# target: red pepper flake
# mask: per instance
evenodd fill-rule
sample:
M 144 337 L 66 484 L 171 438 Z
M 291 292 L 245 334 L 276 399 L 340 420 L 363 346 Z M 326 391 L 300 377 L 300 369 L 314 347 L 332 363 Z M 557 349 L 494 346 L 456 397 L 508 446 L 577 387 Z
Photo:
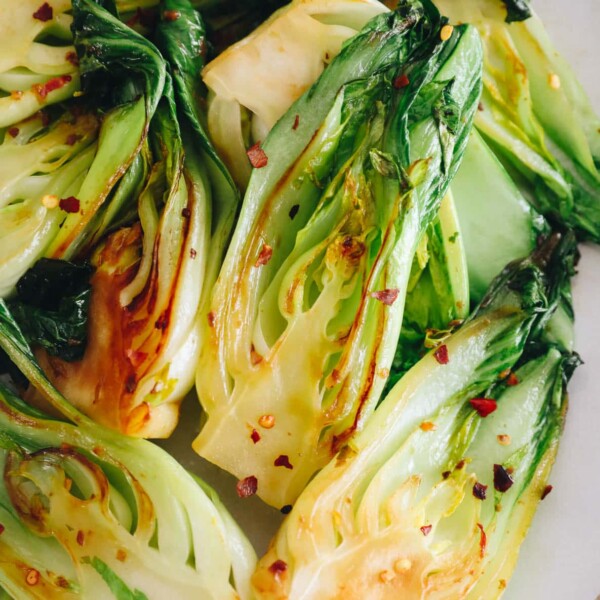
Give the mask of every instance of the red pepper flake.
M 269 571 L 275 575 L 277 577 L 282 573 L 284 573 L 287 569 L 287 563 L 282 560 L 279 559 L 272 563 L 269 567 Z
M 0 524 L 0 536 L 5 530 L 5 526 L 2 524 Z
M 84 532 L 81 530 L 80 529 L 77 533 L 76 538 L 77 544 L 81 546 L 85 545 L 84 544 L 85 538 Z
M 497 404 L 496 400 L 492 399 L 484 398 L 476 398 L 469 400 L 469 402 L 473 408 L 478 413 L 480 417 L 484 418 L 488 416 L 492 413 L 497 409 Z
M 80 201 L 76 198 L 70 195 L 70 197 L 62 199 L 59 202 L 60 209 L 67 213 L 75 213 L 79 212 L 80 208 Z
M 81 136 L 76 134 L 71 134 L 67 137 L 66 142 L 66 144 L 72 147 L 75 143 L 81 139 Z
M 42 100 L 45 100 L 48 94 L 61 88 L 71 81 L 72 77 L 69 75 L 64 75 L 51 79 L 44 84 L 36 84 L 32 86 L 32 89 L 37 96 Z
M 137 383 L 135 374 L 130 374 L 126 379 L 125 384 L 125 388 L 126 392 L 130 394 L 134 392 L 137 386 Z
M 432 525 L 430 524 L 431 525 L 427 525 L 420 527 L 420 530 L 424 536 L 428 536 L 430 533 L 432 529 Z
M 506 380 L 506 384 L 509 386 L 515 386 L 519 384 L 519 380 L 517 376 L 512 372 L 511 371 Z
M 299 210 L 300 207 L 297 203 L 290 208 L 289 213 L 288 213 L 291 220 L 293 220 L 297 214 Z
M 17 137 L 17 136 L 19 133 L 19 128 L 16 127 L 12 127 L 8 129 L 8 134 L 13 138 Z
M 473 494 L 477 499 L 481 500 L 485 500 L 486 498 L 486 491 L 488 486 L 486 485 L 481 484 L 480 482 L 476 482 L 473 487 Z
M 420 429 L 426 432 L 432 431 L 436 431 L 437 427 L 434 422 L 427 421 L 423 422 L 419 425 Z
M 384 289 L 384 290 L 373 292 L 369 295 L 373 298 L 381 302 L 386 305 L 390 306 L 394 304 L 398 297 L 399 293 L 399 289 Z
M 155 323 L 155 328 L 163 331 L 167 329 L 169 322 L 169 315 L 167 310 L 165 310 L 159 317 Z
M 401 89 L 406 87 L 410 84 L 410 80 L 406 74 L 402 74 L 402 75 L 396 77 L 393 82 L 393 87 L 396 89 Z
M 434 351 L 434 356 L 438 363 L 442 365 L 448 364 L 449 360 L 448 350 L 446 345 L 441 345 Z
M 482 559 L 485 555 L 485 551 L 487 543 L 487 537 L 484 529 L 482 524 L 478 523 L 477 524 L 477 525 L 480 530 L 480 555 Z
M 74 66 L 79 66 L 79 59 L 77 53 L 73 51 L 70 51 L 66 53 L 65 59 Z
M 444 480 L 448 478 L 450 476 L 451 472 L 449 471 L 444 471 L 442 474 L 442 476 Z
M 281 513 L 285 515 L 289 514 L 292 510 L 292 505 L 284 505 L 280 510 Z
M 478 111 L 483 112 L 484 110 L 484 106 L 482 102 L 479 102 L 478 107 Z
M 275 467 L 280 467 L 282 466 L 288 469 L 293 469 L 293 465 L 290 463 L 289 458 L 287 455 L 281 455 L 275 459 L 274 464 Z
M 241 498 L 246 498 L 255 495 L 257 491 L 258 485 L 257 478 L 254 476 L 249 476 L 237 482 L 236 487 L 237 494 Z
M 189 256 L 190 254 L 190 259 L 194 260 L 195 259 L 197 255 L 197 251 L 193 248 L 191 248 L 190 251 Z
M 552 492 L 553 488 L 553 486 L 551 485 L 546 485 L 543 491 L 541 496 L 541 500 L 543 500 Z
M 256 261 L 254 266 L 257 267 L 265 265 L 270 261 L 273 253 L 273 248 L 267 244 L 263 244 L 258 257 Z
M 32 586 L 34 586 L 38 584 L 40 579 L 40 572 L 33 568 L 29 568 L 26 573 L 26 581 L 27 585 Z
M 268 158 L 264 151 L 261 147 L 261 142 L 259 141 L 251 147 L 246 152 L 251 164 L 255 168 L 261 168 L 265 167 L 268 163 Z
M 292 128 L 294 130 L 296 130 L 298 128 L 299 124 L 299 116 L 297 113 L 295 116 L 294 122 Z
M 40 6 L 32 15 L 34 19 L 44 22 L 50 21 L 53 17 L 53 8 L 46 2 Z
M 131 365 L 135 368 L 139 367 L 148 357 L 148 353 L 135 350 L 130 348 L 126 350 L 125 354 Z
M 191 211 L 190 209 L 186 207 L 187 208 L 182 209 L 181 213 L 182 217 L 186 218 L 190 218 L 191 216 Z
M 172 22 L 178 20 L 182 14 L 178 11 L 174 10 L 165 10 L 163 13 L 163 18 L 165 21 Z
M 250 437 L 252 440 L 254 444 L 258 443 L 261 439 L 260 433 L 255 429 L 253 429 L 251 434 Z
M 212 311 L 208 313 L 207 317 L 208 323 L 210 328 L 214 327 L 215 319 L 215 315 Z
M 123 562 L 126 560 L 127 556 L 127 555 L 126 551 L 122 549 L 118 549 L 116 555 L 117 560 L 121 561 L 119 562 Z
M 498 464 L 494 464 L 494 488 L 498 491 L 504 493 L 510 489 L 514 483 L 514 481 L 509 473 L 503 466 Z

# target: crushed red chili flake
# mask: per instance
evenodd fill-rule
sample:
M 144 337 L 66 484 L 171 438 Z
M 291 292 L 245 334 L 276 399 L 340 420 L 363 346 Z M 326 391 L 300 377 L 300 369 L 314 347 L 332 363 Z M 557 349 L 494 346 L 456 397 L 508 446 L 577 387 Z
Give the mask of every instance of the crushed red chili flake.
M 268 158 L 265 152 L 261 147 L 261 142 L 259 141 L 251 147 L 246 152 L 251 164 L 255 168 L 261 168 L 265 167 L 268 163 Z
M 284 505 L 280 510 L 281 513 L 285 515 L 289 514 L 292 510 L 292 505 Z
M 187 208 L 182 209 L 181 214 L 184 218 L 190 218 L 191 216 L 191 211 L 190 209 L 186 207 Z
M 178 11 L 174 10 L 165 10 L 163 13 L 163 18 L 165 21 L 172 22 L 178 20 L 182 14 Z
M 76 198 L 70 195 L 70 197 L 59 200 L 59 206 L 64 212 L 71 213 L 75 213 L 79 212 L 80 208 L 80 201 Z
M 2 524 L 0 524 L 0 536 L 5 530 L 5 526 Z
M 393 87 L 396 89 L 401 89 L 408 86 L 410 82 L 409 77 L 405 74 L 403 74 L 396 77 L 393 82 Z
M 260 433 L 255 429 L 253 429 L 251 434 L 250 437 L 254 444 L 258 443 L 261 439 Z
M 34 19 L 44 22 L 50 21 L 53 17 L 53 8 L 46 2 L 40 6 L 32 15 Z
M 519 384 L 519 380 L 517 376 L 512 371 L 508 376 L 506 380 L 506 384 L 509 386 L 515 386 Z
M 16 138 L 19 133 L 19 128 L 15 127 L 12 127 L 8 129 L 8 133 L 11 137 Z
M 442 474 L 442 476 L 444 480 L 448 478 L 450 476 L 451 472 L 449 471 L 444 471 Z
M 297 203 L 290 208 L 289 215 L 290 219 L 294 219 L 298 212 L 300 207 Z
M 258 484 L 256 476 L 249 476 L 237 482 L 236 487 L 237 494 L 241 498 L 246 498 L 252 496 L 256 494 L 258 488 Z
M 51 79 L 44 84 L 33 84 L 32 89 L 37 96 L 43 101 L 48 95 L 48 94 L 61 88 L 72 80 L 72 77 L 69 75 L 64 75 Z
M 484 556 L 487 543 L 487 536 L 484 529 L 482 524 L 478 523 L 477 522 L 477 526 L 480 530 L 480 555 L 482 559 Z
M 553 488 L 553 486 L 551 485 L 546 485 L 543 491 L 541 496 L 541 500 L 543 500 L 552 492 Z
M 125 561 L 127 557 L 127 553 L 122 549 L 118 549 L 120 550 L 117 550 L 116 557 L 120 562 L 124 562 Z
M 77 544 L 81 546 L 83 546 L 85 540 L 85 536 L 83 531 L 79 530 L 77 533 L 76 538 Z
M 480 482 L 476 482 L 473 487 L 473 494 L 477 499 L 484 500 L 486 499 L 486 491 L 488 486 L 486 485 L 481 484 Z
M 214 327 L 215 318 L 214 311 L 213 313 L 212 311 L 208 313 L 207 318 L 209 325 L 211 328 Z
M 497 404 L 496 400 L 492 399 L 484 398 L 476 398 L 469 400 L 469 402 L 473 408 L 478 413 L 480 417 L 484 418 L 488 416 L 492 413 L 497 409 Z
M 193 248 L 191 248 L 190 251 L 190 257 L 192 260 L 196 258 L 197 254 L 197 251 Z
M 130 374 L 127 378 L 125 382 L 125 388 L 126 392 L 130 394 L 134 392 L 137 386 L 137 383 L 136 378 L 134 374 Z
M 460 470 L 465 466 L 466 462 L 463 458 L 462 460 L 457 463 L 455 467 L 455 470 Z
M 79 66 L 79 60 L 77 55 L 75 51 L 70 51 L 66 53 L 65 59 L 74 66 Z
M 278 559 L 269 566 L 269 571 L 275 575 L 276 576 L 286 571 L 287 569 L 287 564 L 285 561 Z
M 373 298 L 381 302 L 386 305 L 391 306 L 397 300 L 399 293 L 399 289 L 384 289 L 384 290 L 373 292 L 369 295 Z
M 81 136 L 76 134 L 71 134 L 67 137 L 66 142 L 66 144 L 72 147 L 75 143 L 81 139 Z
M 169 318 L 168 311 L 165 310 L 159 317 L 156 321 L 155 324 L 155 328 L 161 330 L 165 331 L 163 330 L 167 329 L 169 322 Z
M 510 489 L 514 483 L 514 481 L 509 473 L 503 466 L 498 464 L 494 464 L 494 488 L 498 491 L 504 493 Z
M 273 248 L 267 244 L 263 244 L 258 257 L 256 261 L 254 266 L 257 267 L 265 265 L 269 262 L 272 256 L 273 252 Z
M 299 124 L 299 116 L 297 113 L 295 116 L 294 122 L 292 128 L 294 130 L 296 130 L 298 128 Z
M 288 469 L 293 469 L 293 465 L 290 463 L 289 458 L 287 455 L 280 455 L 280 456 L 276 458 L 274 462 L 274 466 L 279 467 L 283 466 L 284 467 Z
M 484 111 L 484 106 L 482 102 L 479 102 L 478 106 L 478 110 L 481 112 Z
M 428 536 L 430 533 L 432 529 L 432 525 L 427 525 L 420 527 L 420 530 L 424 536 Z
M 438 363 L 442 365 L 448 364 L 449 360 L 448 350 L 446 345 L 441 345 L 434 351 L 434 356 Z

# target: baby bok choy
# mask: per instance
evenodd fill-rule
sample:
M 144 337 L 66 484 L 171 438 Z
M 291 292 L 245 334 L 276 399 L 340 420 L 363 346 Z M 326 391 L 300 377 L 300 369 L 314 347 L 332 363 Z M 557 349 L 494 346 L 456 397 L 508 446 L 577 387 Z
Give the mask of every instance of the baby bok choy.
M 76 10 L 76 23 L 80 23 L 87 43 L 82 66 L 94 67 L 94 48 L 99 44 L 107 52 L 122 53 L 125 66 L 130 57 L 128 48 L 121 49 L 118 40 L 131 38 L 150 45 L 159 58 L 164 56 L 174 76 L 165 76 L 165 85 L 149 126 L 146 177 L 138 197 L 134 223 L 128 222 L 94 245 L 91 261 L 94 268 L 87 349 L 81 360 L 70 362 L 40 351 L 39 358 L 47 374 L 66 397 L 97 421 L 128 434 L 146 437 L 168 437 L 177 423 L 180 402 L 193 383 L 199 348 L 197 314 L 202 301 L 205 280 L 215 280 L 237 207 L 238 196 L 233 183 L 204 135 L 197 106 L 200 83 L 198 77 L 204 58 L 201 50 L 205 31 L 199 15 L 186 1 L 164 2 L 163 11 L 176 10 L 181 17 L 175 20 L 165 18 L 157 25 L 156 38 L 162 52 L 104 11 Z
M 294 0 L 240 42 L 228 49 L 207 65 L 203 72 L 203 79 L 209 90 L 208 125 L 211 137 L 241 190 L 245 190 L 251 173 L 251 165 L 246 154 L 246 149 L 265 139 L 269 131 L 297 98 L 314 83 L 323 70 L 339 52 L 343 43 L 358 32 L 370 19 L 386 10 L 384 6 L 375 0 Z
M 0 300 L 0 346 L 61 416 L 52 418 L 25 403 L 0 383 L 0 588 L 16 599 L 86 598 L 145 599 L 166 598 L 250 599 L 249 579 L 256 560 L 252 548 L 211 489 L 194 478 L 163 450 L 144 440 L 127 437 L 96 424 L 73 408 L 43 374 L 4 302 Z
M 251 151 L 255 165 L 239 220 L 211 300 L 197 376 L 197 391 L 208 418 L 193 447 L 201 455 L 242 478 L 257 477 L 259 496 L 276 507 L 288 504 L 374 409 L 387 376 L 398 338 L 407 283 L 419 238 L 433 217 L 459 163 L 479 97 L 481 60 L 478 35 L 472 27 L 457 27 L 448 39 L 441 40 L 442 18 L 430 2 L 410 2 L 397 11 L 376 16 L 358 35 L 350 39 L 316 82 L 274 126 L 264 143 Z
M 2 35 L 0 39 L 0 129 L 8 128 L 33 115 L 43 108 L 69 98 L 79 89 L 78 58 L 72 43 L 71 24 L 71 0 L 26 0 L 15 2 L 5 0 L 2 4 Z
M 501 595 L 516 563 L 518 550 L 540 500 L 549 492 L 547 485 L 566 411 L 566 383 L 578 361 L 562 344 L 551 341 L 545 330 L 553 311 L 569 297 L 569 277 L 573 271 L 574 238 L 569 235 L 557 243 L 556 236 L 527 259 L 511 264 L 495 281 L 474 315 L 444 343 L 442 355 L 431 352 L 412 368 L 391 391 L 360 433 L 350 440 L 301 494 L 252 578 L 257 599 L 295 598 L 326 600 L 336 598 L 376 599 L 419 598 L 454 599 L 496 598 Z
M 436 0 L 436 5 L 454 22 L 468 22 L 477 27 L 482 37 L 484 50 L 484 88 L 476 125 L 494 151 L 519 179 L 537 210 L 557 222 L 575 229 L 579 238 L 600 242 L 600 122 L 583 89 L 569 66 L 555 50 L 541 21 L 524 2 L 503 4 L 494 0 Z
M 16 282 L 39 257 L 69 259 L 87 251 L 112 222 L 128 211 L 128 203 L 139 189 L 144 176 L 147 130 L 165 85 L 166 65 L 154 46 L 124 26 L 93 1 L 75 0 L 73 4 L 75 42 L 81 61 L 80 69 L 89 94 L 77 100 L 33 116 L 8 129 L 0 146 L 0 230 L 8 232 L 0 240 L 0 297 L 13 293 Z

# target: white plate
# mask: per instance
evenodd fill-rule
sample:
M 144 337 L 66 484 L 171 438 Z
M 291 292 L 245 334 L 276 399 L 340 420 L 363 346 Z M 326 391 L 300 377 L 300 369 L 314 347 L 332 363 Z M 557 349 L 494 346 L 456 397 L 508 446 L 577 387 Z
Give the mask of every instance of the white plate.
M 570 386 L 570 406 L 566 428 L 557 461 L 550 480 L 555 489 L 540 506 L 529 534 L 521 549 L 521 556 L 514 576 L 504 596 L 505 600 L 593 600 L 600 596 L 600 396 L 600 255 L 599 248 L 584 247 L 574 287 L 577 349 L 586 363 L 577 370 Z M 539 0 L 533 4 L 549 30 L 556 45 L 571 63 L 591 97 L 596 110 L 600 113 L 600 82 L 597 77 L 600 51 L 600 2 L 593 0 Z M 190 398 L 185 407 L 176 437 L 163 444 L 189 469 L 195 472 L 216 488 L 224 502 L 254 544 L 260 554 L 282 519 L 279 512 L 266 506 L 256 498 L 241 500 L 235 494 L 235 479 L 194 455 L 189 448 L 197 430 L 200 414 L 195 400 Z

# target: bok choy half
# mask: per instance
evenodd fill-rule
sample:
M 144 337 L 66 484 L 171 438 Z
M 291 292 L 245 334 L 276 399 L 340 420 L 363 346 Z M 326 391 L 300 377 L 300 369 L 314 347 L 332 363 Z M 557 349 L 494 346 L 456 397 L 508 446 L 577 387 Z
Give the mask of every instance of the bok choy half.
M 146 116 L 144 140 L 136 160 L 126 172 L 104 215 L 111 225 L 89 243 L 90 261 L 94 269 L 89 313 L 88 344 L 84 355 L 75 361 L 40 350 L 37 357 L 53 383 L 73 403 L 100 423 L 132 435 L 147 437 L 168 437 L 177 423 L 180 402 L 193 383 L 200 343 L 197 319 L 204 291 L 216 277 L 240 199 L 233 183 L 205 135 L 198 103 L 201 92 L 198 76 L 203 63 L 204 28 L 198 13 L 185 0 L 163 2 L 163 11 L 178 10 L 178 20 L 162 19 L 154 33 L 159 49 L 125 25 L 107 11 L 89 0 L 77 0 L 74 5 L 76 46 L 80 52 L 83 88 L 100 103 L 125 102 L 150 88 L 152 92 L 135 101 Z M 119 133 L 127 139 L 136 139 L 132 131 Z M 123 86 L 111 85 L 114 78 Z
M 511 575 L 519 549 L 539 501 L 544 497 L 566 411 L 566 384 L 578 362 L 563 339 L 547 335 L 555 308 L 569 304 L 575 245 L 574 237 L 569 233 L 562 240 L 555 234 L 529 258 L 510 265 L 494 282 L 477 310 L 444 344 L 447 362 L 432 352 L 411 369 L 390 392 L 361 432 L 351 439 L 302 492 L 252 579 L 257 599 L 358 599 L 437 598 L 450 600 L 500 597 Z
M 530 8 L 519 13 L 493 0 L 435 0 L 436 5 L 454 22 L 470 22 L 477 28 L 482 36 L 484 51 L 484 88 L 476 125 L 494 151 L 528 193 L 528 197 L 537 210 L 559 224 L 573 228 L 582 240 L 600 241 L 600 121 L 584 91 L 571 69 L 554 48 L 541 21 Z
M 171 595 L 181 598 L 250 599 L 249 578 L 255 563 L 254 551 L 213 492 L 187 472 L 168 454 L 146 440 L 127 437 L 96 424 L 73 408 L 45 377 L 4 302 L 0 300 L 0 346 L 62 418 L 52 418 L 25 403 L 0 383 L 0 525 L 0 587 L 14 599 L 37 598 L 41 600 L 70 598 L 161 599 Z
M 435 215 L 459 163 L 480 95 L 481 52 L 477 32 L 468 26 L 456 28 L 449 40 L 441 40 L 440 30 L 444 22 L 430 1 L 408 3 L 398 10 L 377 16 L 356 36 L 350 39 L 316 82 L 280 119 L 258 150 L 263 165 L 253 171 L 233 239 L 212 294 L 197 377 L 197 391 L 208 418 L 193 446 L 198 453 L 241 478 L 256 476 L 259 496 L 276 507 L 288 504 L 373 411 L 387 377 L 399 333 L 408 278 L 419 239 Z

